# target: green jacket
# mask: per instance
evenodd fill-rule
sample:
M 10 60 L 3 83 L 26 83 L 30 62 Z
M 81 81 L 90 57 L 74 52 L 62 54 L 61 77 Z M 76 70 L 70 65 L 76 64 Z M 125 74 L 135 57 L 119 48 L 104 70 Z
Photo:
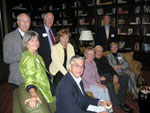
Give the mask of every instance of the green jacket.
M 23 77 L 25 84 L 25 88 L 29 85 L 33 85 L 37 87 L 41 92 L 48 103 L 49 103 L 53 102 L 53 98 L 50 90 L 50 85 L 47 77 L 46 70 L 45 72 L 46 68 L 44 62 L 41 56 L 37 54 L 36 56 L 35 56 L 28 51 L 25 51 L 23 54 L 23 55 L 20 62 L 20 72 L 22 77 Z

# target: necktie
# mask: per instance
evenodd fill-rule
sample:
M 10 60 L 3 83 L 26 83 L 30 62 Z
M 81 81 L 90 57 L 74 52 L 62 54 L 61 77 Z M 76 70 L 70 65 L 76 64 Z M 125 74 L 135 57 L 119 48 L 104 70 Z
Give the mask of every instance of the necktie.
M 84 95 L 83 89 L 84 89 L 82 81 L 79 83 L 81 89 L 80 89 L 82 94 Z
M 109 37 L 109 29 L 108 28 L 104 29 L 106 30 L 106 36 L 108 40 Z
M 55 41 L 52 34 L 50 30 L 49 31 L 50 38 L 51 40 L 53 45 L 55 45 Z

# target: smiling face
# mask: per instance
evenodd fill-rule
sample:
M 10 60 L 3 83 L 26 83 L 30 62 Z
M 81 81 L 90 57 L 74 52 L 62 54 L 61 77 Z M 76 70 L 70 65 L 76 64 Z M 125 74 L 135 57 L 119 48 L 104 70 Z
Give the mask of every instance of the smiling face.
M 70 72 L 74 75 L 73 76 L 77 77 L 75 78 L 81 77 L 82 73 L 83 75 L 84 67 L 84 62 L 80 59 L 74 59 L 73 64 L 69 64 L 69 68 Z
M 118 46 L 116 45 L 112 45 L 111 48 L 110 48 L 112 53 L 117 53 L 118 49 Z
M 69 35 L 65 35 L 64 33 L 64 35 L 60 37 L 60 43 L 65 47 L 66 47 L 69 41 Z
M 44 18 L 44 23 L 48 28 L 52 28 L 50 27 L 52 26 L 54 21 L 54 17 L 52 13 L 47 13 Z
M 27 17 L 27 15 L 23 13 L 24 14 L 20 14 L 18 18 L 17 23 L 18 27 L 22 30 L 21 31 L 25 32 L 29 29 L 30 25 L 30 19 L 28 15 Z
M 86 59 L 86 60 L 90 62 L 93 61 L 94 57 L 94 55 L 95 55 L 93 50 L 88 51 L 85 55 Z
M 98 59 L 100 59 L 102 57 L 103 53 L 103 48 L 99 47 L 98 48 L 97 46 L 96 51 L 95 57 Z
M 35 36 L 31 38 L 32 39 L 27 42 L 27 47 L 28 51 L 32 52 L 30 53 L 35 53 L 39 47 L 39 41 L 37 37 L 38 36 Z

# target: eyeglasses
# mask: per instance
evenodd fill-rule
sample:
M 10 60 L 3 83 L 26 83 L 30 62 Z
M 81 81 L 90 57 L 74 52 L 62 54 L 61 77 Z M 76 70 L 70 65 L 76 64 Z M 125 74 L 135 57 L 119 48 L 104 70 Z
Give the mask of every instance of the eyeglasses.
M 83 64 L 82 66 L 81 66 L 77 64 L 73 64 L 71 65 L 77 68 L 84 68 Z

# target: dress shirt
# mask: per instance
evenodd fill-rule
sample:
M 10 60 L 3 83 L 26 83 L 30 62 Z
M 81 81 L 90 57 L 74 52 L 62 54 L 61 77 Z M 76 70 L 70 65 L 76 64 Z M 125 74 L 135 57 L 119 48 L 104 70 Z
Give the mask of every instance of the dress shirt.
M 19 28 L 18 29 L 18 30 L 22 37 L 23 37 L 25 33 Z
M 70 72 L 71 75 L 75 81 L 79 88 L 82 94 L 84 95 L 83 91 L 80 85 L 81 79 L 82 81 L 81 77 L 76 78 L 78 77 L 76 77 Z
M 50 47 L 50 51 L 53 46 L 53 42 L 52 44 L 51 38 L 49 34 L 49 30 L 53 36 L 54 40 L 56 41 L 53 34 L 52 30 L 50 29 L 45 25 L 44 26 L 44 27 L 46 31 L 47 34 Z
M 109 25 L 105 25 L 106 36 L 108 40 L 109 36 L 110 26 Z

